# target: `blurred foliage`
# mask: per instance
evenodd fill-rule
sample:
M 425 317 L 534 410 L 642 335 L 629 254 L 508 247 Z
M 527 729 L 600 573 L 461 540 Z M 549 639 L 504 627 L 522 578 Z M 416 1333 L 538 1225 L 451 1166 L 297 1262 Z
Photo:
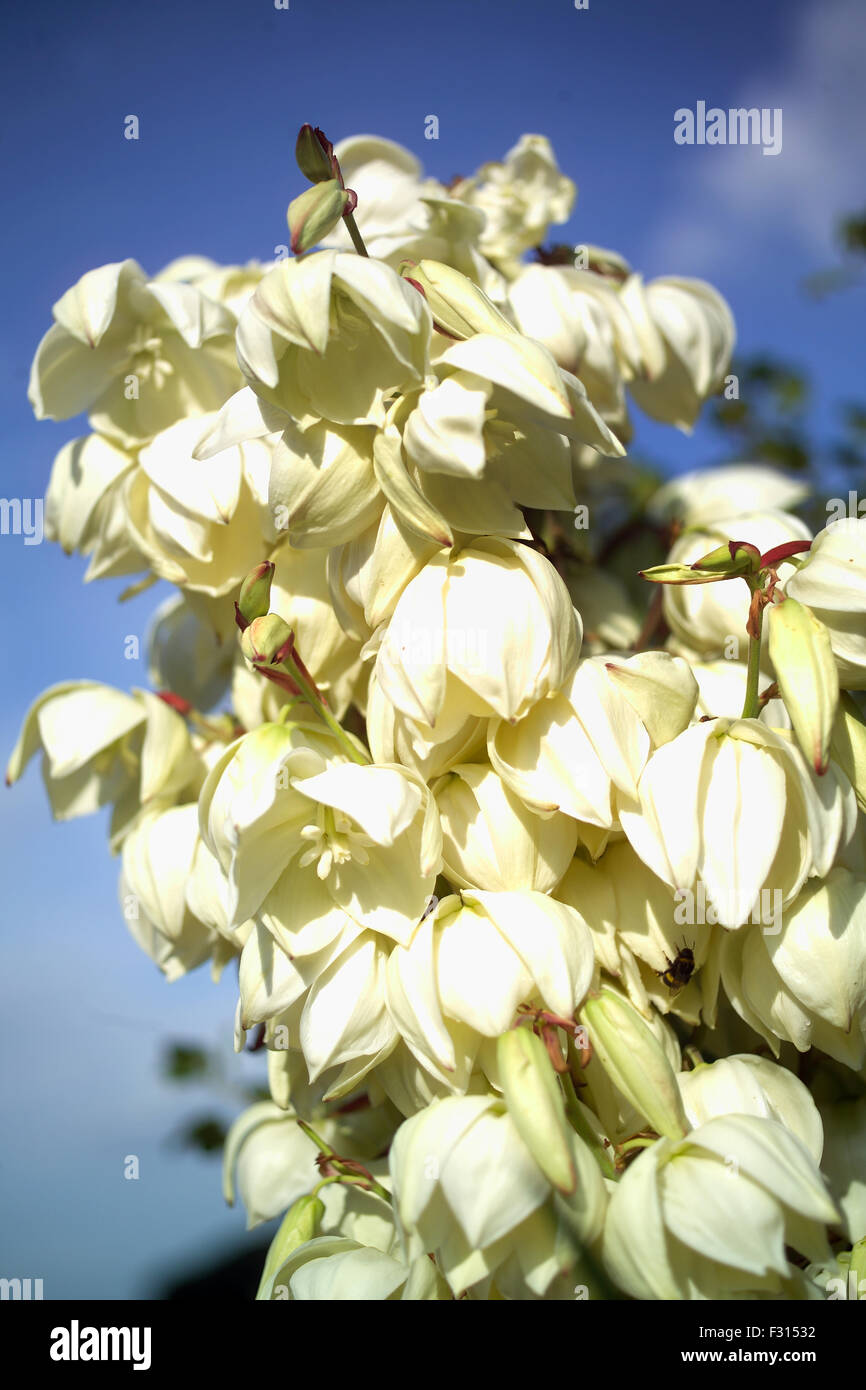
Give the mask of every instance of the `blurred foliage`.
M 866 473 L 866 402 L 836 402 L 834 408 L 835 421 L 831 432 L 818 438 L 810 412 L 813 403 L 810 382 L 801 370 L 787 362 L 763 355 L 734 362 L 733 369 L 739 380 L 739 398 L 734 400 L 714 399 L 708 407 L 708 419 L 727 440 L 726 455 L 729 461 L 762 462 L 802 476 L 811 486 L 815 500 L 806 510 L 806 519 L 817 529 L 826 524 L 826 497 L 835 494 L 845 497 L 848 491 L 862 491 Z
M 210 1060 L 206 1051 L 199 1046 L 171 1041 L 166 1047 L 163 1054 L 161 1066 L 162 1074 L 168 1080 L 177 1081 L 200 1080 L 210 1072 Z
M 221 1118 L 213 1115 L 207 1115 L 191 1119 L 178 1133 L 177 1140 L 183 1147 L 197 1150 L 208 1155 L 221 1153 L 227 1131 L 227 1127 Z
M 866 210 L 842 218 L 836 226 L 836 239 L 843 256 L 843 264 L 816 272 L 804 278 L 803 287 L 812 297 L 820 299 L 832 293 L 847 289 L 863 282 L 863 268 L 859 260 L 866 255 Z
M 230 1119 L 225 1119 L 215 1109 L 190 1118 L 171 1137 L 169 1142 L 181 1147 L 194 1150 L 204 1155 L 212 1155 L 221 1153 L 228 1126 L 240 1107 L 270 1098 L 270 1092 L 265 1080 L 251 1084 L 240 1082 L 233 1070 L 226 1072 L 225 1060 L 218 1052 L 188 1041 L 170 1040 L 164 1047 L 159 1068 L 164 1079 L 184 1085 L 203 1084 L 214 1097 L 214 1104 L 226 1103 L 230 1110 Z
M 734 363 L 733 369 L 739 380 L 738 400 L 714 400 L 709 419 L 730 442 L 730 458 L 774 464 L 794 473 L 806 474 L 817 500 L 807 510 L 807 520 L 816 528 L 826 524 L 825 501 L 829 494 L 862 490 L 866 476 L 866 403 L 857 401 L 839 402 L 834 406 L 835 422 L 832 432 L 816 439 L 809 416 L 812 403 L 811 385 L 803 371 L 788 362 L 762 355 Z M 803 288 L 814 297 L 864 284 L 863 260 L 866 255 L 866 209 L 840 219 L 835 229 L 843 263 L 805 278 Z
M 840 222 L 838 230 L 838 237 L 846 251 L 866 255 L 866 209 L 858 214 L 845 218 Z
M 730 457 L 745 461 L 770 463 L 797 473 L 809 470 L 813 449 L 807 433 L 808 411 L 811 401 L 811 386 L 803 373 L 791 364 L 768 356 L 759 355 L 734 361 L 732 370 L 738 381 L 738 396 L 733 399 L 716 397 L 708 405 L 708 420 L 730 440 Z

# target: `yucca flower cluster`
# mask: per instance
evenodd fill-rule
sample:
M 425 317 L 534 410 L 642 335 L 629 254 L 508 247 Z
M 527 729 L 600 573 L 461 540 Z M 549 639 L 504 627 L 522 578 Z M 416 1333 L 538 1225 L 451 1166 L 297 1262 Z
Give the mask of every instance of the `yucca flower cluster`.
M 109 805 L 123 919 L 169 981 L 205 963 L 238 969 L 237 1049 L 250 1033 L 265 1044 L 271 1097 L 239 1115 L 225 1146 L 226 1197 L 239 1193 L 252 1224 L 282 1216 L 261 1278 L 260 1299 L 826 1298 L 828 1288 L 866 1289 L 866 735 L 858 692 L 866 688 L 866 520 L 837 520 L 813 537 L 796 512 L 805 488 L 768 468 L 742 465 L 675 479 L 640 504 L 669 553 L 645 569 L 646 622 L 623 578 L 593 544 L 594 517 L 621 503 L 629 475 L 630 405 L 685 431 L 726 381 L 735 335 L 729 306 L 708 283 L 673 277 L 647 282 L 616 253 L 594 246 L 544 248 L 551 226 L 568 219 L 577 193 L 543 136 L 527 135 L 502 159 L 444 188 L 393 142 L 362 136 L 337 144 L 305 125 L 296 157 L 309 186 L 288 207 L 289 252 L 272 263 L 224 267 L 190 256 L 150 277 L 132 260 L 88 271 L 58 302 L 33 364 L 29 396 L 38 418 L 87 414 L 90 432 L 60 450 L 46 492 L 46 535 L 88 558 L 87 579 L 133 575 L 132 592 L 166 579 L 177 591 L 153 617 L 149 691 L 74 681 L 47 689 L 27 713 L 7 781 L 39 753 L 54 817 L 65 820 Z

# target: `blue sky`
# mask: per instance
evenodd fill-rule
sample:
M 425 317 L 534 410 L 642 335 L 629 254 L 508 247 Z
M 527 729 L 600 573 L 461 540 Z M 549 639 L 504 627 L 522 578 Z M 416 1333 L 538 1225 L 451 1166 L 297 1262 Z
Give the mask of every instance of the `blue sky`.
M 710 278 L 732 303 L 743 351 L 771 350 L 789 357 L 814 375 L 817 427 L 828 424 L 835 401 L 862 394 L 863 288 L 815 304 L 799 288 L 802 277 L 833 262 L 833 219 L 863 204 L 862 137 L 866 124 L 866 33 L 860 0 L 733 0 L 712 7 L 689 0 L 594 0 L 581 12 L 568 0 L 441 0 L 435 5 L 292 0 L 285 11 L 264 0 L 210 0 L 204 5 L 47 2 L 6 11 L 2 81 L 5 214 L 0 225 L 0 263 L 4 268 L 0 388 L 5 496 L 41 497 L 56 449 L 81 428 L 74 422 L 36 424 L 25 397 L 30 359 L 58 296 L 87 269 L 131 255 L 150 271 L 189 251 L 227 262 L 269 258 L 286 237 L 285 207 L 303 185 L 293 166 L 294 135 L 303 120 L 321 125 L 334 140 L 350 134 L 377 133 L 407 144 L 444 181 L 503 155 L 524 131 L 547 134 L 580 192 L 562 239 L 614 247 L 647 275 L 684 274 Z M 215 989 L 203 973 L 169 987 L 134 946 L 120 919 L 102 820 L 53 826 L 35 769 L 0 799 L 0 828 L 5 858 L 3 1014 L 7 1041 L 0 1096 L 8 1136 L 2 1160 L 1 1275 L 44 1277 L 46 1296 L 131 1297 L 147 1292 L 158 1275 L 232 1241 L 244 1220 L 222 1207 L 217 1166 L 165 1143 L 191 1103 L 187 1093 L 158 1081 L 160 1039 L 182 1035 L 230 1049 L 232 980 Z M 119 582 L 82 588 L 83 561 L 0 536 L 4 679 L 0 735 L 8 751 L 29 700 L 55 680 L 88 676 L 126 687 L 146 681 L 143 667 L 122 657 L 127 634 L 143 635 L 154 599 L 118 606 Z M 784 149 L 775 159 L 752 147 L 679 147 L 673 141 L 674 111 L 702 100 L 720 107 L 782 107 Z M 672 470 L 707 463 L 718 445 L 700 428 L 692 438 L 640 423 L 636 441 Z M 131 1152 L 142 1158 L 139 1183 L 123 1182 L 122 1159 Z M 139 116 L 140 140 L 123 139 L 124 116 Z M 439 141 L 424 140 L 425 117 L 439 116 Z

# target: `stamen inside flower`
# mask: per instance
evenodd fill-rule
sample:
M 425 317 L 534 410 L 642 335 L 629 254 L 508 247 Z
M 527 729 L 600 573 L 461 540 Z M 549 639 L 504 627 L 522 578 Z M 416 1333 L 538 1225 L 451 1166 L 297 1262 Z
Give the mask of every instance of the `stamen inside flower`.
M 321 804 L 317 809 L 316 821 L 303 827 L 300 832 L 301 838 L 311 842 L 310 847 L 304 851 L 298 862 L 301 868 L 316 863 L 317 876 L 324 881 L 329 875 L 334 865 L 346 864 L 353 861 L 365 867 L 369 862 L 367 848 L 375 842 L 363 832 L 353 827 L 354 823 L 346 814 Z
M 142 381 L 150 381 L 156 389 L 161 389 L 167 379 L 173 372 L 173 367 L 170 361 L 164 356 L 162 339 L 153 333 L 147 324 L 138 324 L 130 345 L 130 362 L 124 365 L 124 373 L 130 366 L 133 373 Z

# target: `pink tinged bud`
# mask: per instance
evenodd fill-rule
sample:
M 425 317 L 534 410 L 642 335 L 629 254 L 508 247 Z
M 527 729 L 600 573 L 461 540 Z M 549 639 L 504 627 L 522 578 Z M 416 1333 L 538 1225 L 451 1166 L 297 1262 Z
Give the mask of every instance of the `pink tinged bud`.
M 759 549 L 750 543 L 731 541 L 714 550 L 691 565 L 692 569 L 701 573 L 716 573 L 721 578 L 737 577 L 748 573 L 757 574 L 761 567 L 761 557 Z
M 732 541 L 718 547 L 692 564 L 670 563 L 639 572 L 641 577 L 652 582 L 664 584 L 691 585 L 722 581 L 759 574 L 762 564 L 759 550 L 749 543 Z
M 246 659 L 255 665 L 279 665 L 291 654 L 294 638 L 294 634 L 285 621 L 276 614 L 268 614 L 255 618 L 244 630 L 241 637 L 241 650 Z
M 828 630 L 809 608 L 789 596 L 770 608 L 768 616 L 769 638 L 769 654 L 775 670 L 777 682 L 800 746 L 818 775 L 826 774 L 839 701 L 839 677 Z
M 406 260 L 400 263 L 399 274 L 427 299 L 436 331 L 455 341 L 461 341 L 480 333 L 492 333 L 498 336 L 512 336 L 516 330 L 476 284 L 451 266 L 428 259 L 417 262 Z
M 308 251 L 322 240 L 357 203 L 356 195 L 345 190 L 335 178 L 317 183 L 290 203 L 287 215 L 292 253 L 298 255 Z
M 312 184 L 336 178 L 342 186 L 342 177 L 339 164 L 334 154 L 333 146 L 321 130 L 306 123 L 300 129 L 296 144 L 296 161 L 301 171 Z
M 271 585 L 275 567 L 269 560 L 258 565 L 248 574 L 242 584 L 239 599 L 235 605 L 237 622 L 242 632 L 252 621 L 269 614 Z

